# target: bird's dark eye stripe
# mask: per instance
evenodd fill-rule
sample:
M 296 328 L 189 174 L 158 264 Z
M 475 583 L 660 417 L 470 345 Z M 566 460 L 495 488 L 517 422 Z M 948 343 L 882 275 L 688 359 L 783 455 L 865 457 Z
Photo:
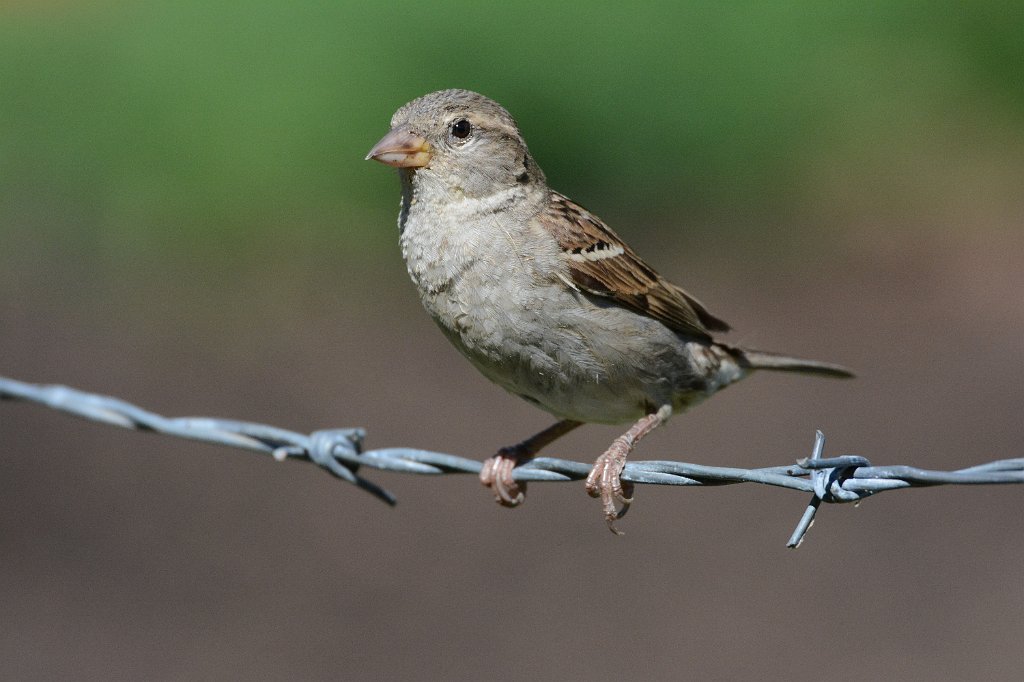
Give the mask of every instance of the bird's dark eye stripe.
M 460 139 L 464 139 L 468 137 L 472 129 L 472 127 L 469 121 L 465 119 L 459 119 L 452 124 L 451 128 L 451 132 L 453 136 Z

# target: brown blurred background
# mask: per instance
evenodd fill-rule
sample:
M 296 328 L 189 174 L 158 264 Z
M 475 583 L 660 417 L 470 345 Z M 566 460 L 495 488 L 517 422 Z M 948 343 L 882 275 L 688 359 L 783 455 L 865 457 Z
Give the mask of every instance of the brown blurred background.
M 407 444 L 481 459 L 549 424 L 550 417 L 486 382 L 450 348 L 420 308 L 396 247 L 397 181 L 387 169 L 361 161 L 399 104 L 438 87 L 470 87 L 496 98 L 515 114 L 550 182 L 602 216 L 663 272 L 736 327 L 729 340 L 848 364 L 860 373 L 853 383 L 759 374 L 651 435 L 635 456 L 747 467 L 784 464 L 809 454 L 816 427 L 827 434 L 826 452 L 945 470 L 1023 454 L 1024 342 L 1024 121 L 1022 11 L 996 3 L 910 3 L 717 7 L 657 2 L 645 8 L 480 7 L 460 2 L 400 7 L 262 1 L 247 3 L 7 3 L 0 14 L 0 375 L 116 395 L 164 414 L 235 417 L 299 430 L 364 425 L 370 447 Z M 0 676 L 4 679 L 762 679 L 1019 680 L 1024 670 L 1024 487 L 950 487 L 888 493 L 853 506 L 826 506 L 798 552 L 783 547 L 808 496 L 750 485 L 708 489 L 641 487 L 621 538 L 612 538 L 581 484 L 534 484 L 522 509 L 501 510 L 472 477 L 425 478 L 372 473 L 401 500 L 393 510 L 311 466 L 82 422 L 32 405 L 0 403 Z M 592 461 L 619 430 L 589 425 L 551 448 L 551 454 Z

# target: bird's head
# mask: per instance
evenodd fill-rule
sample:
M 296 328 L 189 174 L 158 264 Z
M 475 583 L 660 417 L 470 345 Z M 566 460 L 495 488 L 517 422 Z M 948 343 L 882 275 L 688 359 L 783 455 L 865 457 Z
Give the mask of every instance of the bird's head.
M 517 185 L 544 184 L 544 176 L 533 160 L 513 118 L 503 107 L 487 97 L 467 90 L 449 89 L 428 94 L 404 105 L 392 117 L 390 130 L 370 151 L 366 157 L 404 170 L 409 174 L 423 174 L 445 185 L 448 190 L 470 197 L 483 197 Z

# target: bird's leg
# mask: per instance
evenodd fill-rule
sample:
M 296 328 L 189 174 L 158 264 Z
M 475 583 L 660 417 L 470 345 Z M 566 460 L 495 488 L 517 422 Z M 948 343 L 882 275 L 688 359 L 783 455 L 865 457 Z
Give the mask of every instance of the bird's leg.
M 503 506 L 514 507 L 518 505 L 525 499 L 526 483 L 517 483 L 513 478 L 513 471 L 515 467 L 532 459 L 534 455 L 547 445 L 579 426 L 581 422 L 569 420 L 563 420 L 516 445 L 501 448 L 495 456 L 484 461 L 480 474 L 481 483 L 494 493 L 496 501 Z
M 647 434 L 668 419 L 672 412 L 671 405 L 664 405 L 656 412 L 647 415 L 640 419 L 624 434 L 615 439 L 609 448 L 597 459 L 593 468 L 586 481 L 586 490 L 591 497 L 600 497 L 608 526 L 611 531 L 618 535 L 623 534 L 615 527 L 615 521 L 625 515 L 631 505 L 634 486 L 631 482 L 623 482 L 620 477 L 625 465 L 627 457 L 637 442 Z M 616 510 L 615 502 L 620 505 L 620 509 Z

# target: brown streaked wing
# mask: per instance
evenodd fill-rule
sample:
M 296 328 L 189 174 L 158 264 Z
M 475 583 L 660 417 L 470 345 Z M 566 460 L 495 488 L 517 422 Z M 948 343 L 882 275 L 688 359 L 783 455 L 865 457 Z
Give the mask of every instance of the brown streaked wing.
M 562 250 L 575 286 L 588 293 L 610 299 L 622 306 L 655 319 L 677 332 L 703 340 L 710 340 L 709 331 L 727 331 L 730 326 L 709 313 L 702 304 L 680 288 L 665 280 L 648 265 L 601 220 L 563 195 L 552 192 L 548 208 L 537 217 L 556 238 Z

